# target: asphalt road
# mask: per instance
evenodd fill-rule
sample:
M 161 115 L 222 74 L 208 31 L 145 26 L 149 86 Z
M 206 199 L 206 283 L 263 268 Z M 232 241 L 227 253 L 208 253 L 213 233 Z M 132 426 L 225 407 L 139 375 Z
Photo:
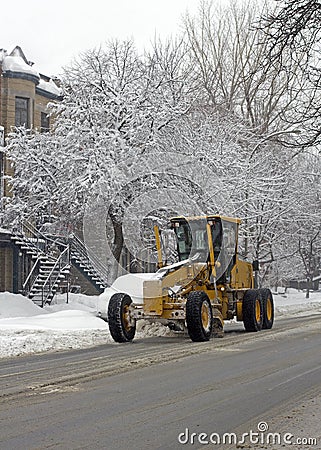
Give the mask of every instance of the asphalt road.
M 210 435 L 215 441 L 226 432 L 240 434 L 252 430 L 257 431 L 258 423 L 271 417 L 303 398 L 309 398 L 321 390 L 321 315 L 276 321 L 274 329 L 257 333 L 245 333 L 241 325 L 228 326 L 224 339 L 214 339 L 207 343 L 192 343 L 187 337 L 149 338 L 129 344 L 110 344 L 91 349 L 0 360 L 0 449 L 41 449 L 45 448 L 70 449 L 156 449 L 201 448 Z M 224 448 L 213 444 L 211 448 Z

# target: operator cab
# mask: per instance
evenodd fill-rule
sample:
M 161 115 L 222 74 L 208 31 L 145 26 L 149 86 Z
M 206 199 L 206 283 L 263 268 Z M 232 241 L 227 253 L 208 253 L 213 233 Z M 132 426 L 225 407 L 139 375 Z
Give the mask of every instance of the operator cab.
M 177 241 L 177 250 L 179 261 L 190 259 L 191 261 L 208 263 L 210 259 L 210 249 L 208 240 L 207 225 L 210 224 L 211 238 L 213 243 L 214 257 L 216 265 L 217 280 L 224 275 L 228 280 L 232 268 L 236 261 L 237 247 L 237 240 L 238 226 L 241 221 L 239 219 L 235 219 L 218 216 L 205 216 L 201 217 L 177 217 L 171 219 L 171 227 L 175 233 Z

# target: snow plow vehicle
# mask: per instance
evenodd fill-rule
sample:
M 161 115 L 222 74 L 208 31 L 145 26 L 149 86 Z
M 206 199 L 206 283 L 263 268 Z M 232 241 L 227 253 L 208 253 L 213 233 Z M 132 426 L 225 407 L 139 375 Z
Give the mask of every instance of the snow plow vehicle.
M 240 259 L 238 253 L 238 229 L 242 220 L 218 215 L 209 215 L 197 217 L 175 217 L 170 220 L 170 227 L 175 238 L 177 248 L 178 262 L 169 265 L 163 259 L 162 241 L 158 226 L 154 227 L 158 257 L 158 272 L 151 274 L 141 274 L 142 293 L 133 299 L 129 293 L 115 290 L 109 300 L 107 318 L 111 335 L 117 343 L 132 341 L 135 335 L 137 320 L 143 320 L 154 322 L 158 321 L 176 331 L 187 331 L 192 341 L 197 342 L 207 341 L 212 337 L 222 337 L 224 330 L 224 320 L 236 319 L 243 322 L 246 331 L 254 332 L 272 328 L 274 319 L 274 309 L 272 293 L 269 289 L 255 289 L 254 284 L 254 273 L 253 264 Z

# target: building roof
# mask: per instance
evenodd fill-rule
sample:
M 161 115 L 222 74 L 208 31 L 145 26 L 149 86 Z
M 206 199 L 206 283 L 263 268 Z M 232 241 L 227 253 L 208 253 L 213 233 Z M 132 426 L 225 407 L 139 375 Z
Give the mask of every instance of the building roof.
M 51 78 L 41 74 L 33 67 L 33 63 L 28 60 L 20 47 L 17 45 L 9 55 L 6 50 L 0 48 L 0 63 L 2 67 L 3 76 L 9 78 L 19 78 L 26 79 L 35 83 L 37 92 L 38 94 L 46 96 L 52 99 L 61 97 L 61 90 Z
M 55 97 L 60 97 L 62 94 L 61 90 L 56 84 L 52 78 L 46 77 L 41 74 L 38 75 L 40 75 L 40 79 L 38 84 L 36 88 L 37 93 L 41 94 L 40 95 L 44 92 L 45 93 L 50 94 Z

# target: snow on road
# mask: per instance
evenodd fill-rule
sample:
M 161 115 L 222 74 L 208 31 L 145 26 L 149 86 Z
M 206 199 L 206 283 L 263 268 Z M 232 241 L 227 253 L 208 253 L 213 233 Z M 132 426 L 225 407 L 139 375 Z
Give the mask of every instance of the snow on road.
M 104 295 L 100 296 L 88 296 L 80 294 L 70 294 L 68 305 L 66 301 L 66 296 L 57 296 L 53 304 L 42 309 L 36 305 L 29 299 L 20 295 L 4 292 L 0 294 L 0 358 L 32 353 L 84 348 L 113 342 L 108 329 L 108 324 L 97 316 L 98 306 L 101 302 Z M 276 316 L 287 316 L 310 313 L 321 314 L 321 293 L 312 293 L 309 300 L 305 300 L 305 293 L 292 290 L 285 293 L 274 295 Z M 165 327 L 159 324 L 147 325 L 139 323 L 137 337 L 156 335 L 164 335 L 171 332 Z

